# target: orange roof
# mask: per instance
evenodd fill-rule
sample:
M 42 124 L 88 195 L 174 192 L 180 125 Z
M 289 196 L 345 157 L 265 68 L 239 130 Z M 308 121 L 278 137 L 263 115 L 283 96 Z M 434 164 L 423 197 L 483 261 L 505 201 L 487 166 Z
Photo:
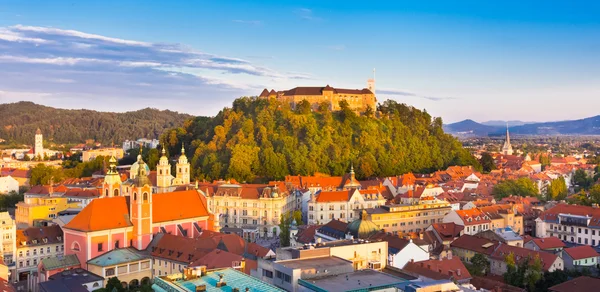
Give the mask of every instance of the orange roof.
M 582 245 L 582 246 L 573 247 L 564 249 L 564 250 L 572 259 L 576 260 L 595 257 L 597 257 L 600 255 L 590 246 L 586 245 Z
M 199 217 L 209 216 L 209 214 L 206 203 L 201 197 L 201 194 L 194 190 L 186 190 L 188 191 L 183 191 L 167 193 L 154 194 L 152 198 L 153 202 L 152 206 L 153 216 L 153 223 L 171 221 Z
M 322 191 L 316 198 L 316 202 L 322 203 L 325 202 L 335 202 L 348 201 L 350 195 L 349 191 Z
M 559 239 L 560 238 L 554 237 L 547 237 L 545 238 L 533 238 L 532 241 L 542 250 L 557 248 L 564 248 L 565 246 L 564 242 Z
M 107 197 L 92 200 L 88 205 L 67 224 L 63 228 L 88 232 L 105 230 L 133 226 L 129 220 L 129 214 L 127 201 L 125 197 Z

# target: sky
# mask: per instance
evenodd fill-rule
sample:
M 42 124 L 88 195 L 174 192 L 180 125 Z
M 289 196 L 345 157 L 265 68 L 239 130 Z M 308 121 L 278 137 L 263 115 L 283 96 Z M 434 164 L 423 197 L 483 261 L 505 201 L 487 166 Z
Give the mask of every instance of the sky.
M 477 121 L 498 120 L 547 121 L 583 118 L 600 115 L 600 1 L 255 1 L 140 1 L 36 1 L 0 0 L 0 103 L 24 100 L 62 108 L 82 108 L 122 112 L 148 107 L 173 110 L 198 115 L 214 116 L 237 97 L 258 95 L 263 88 L 284 90 L 299 86 L 330 86 L 344 88 L 364 88 L 374 69 L 378 101 L 391 99 L 423 109 L 449 123 L 469 118 Z

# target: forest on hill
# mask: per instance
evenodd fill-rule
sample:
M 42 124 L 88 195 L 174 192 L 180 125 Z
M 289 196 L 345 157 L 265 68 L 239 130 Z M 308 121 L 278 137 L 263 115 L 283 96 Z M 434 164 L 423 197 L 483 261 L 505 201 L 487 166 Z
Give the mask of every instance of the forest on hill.
M 59 109 L 40 105 L 30 102 L 17 102 L 19 103 L 0 104 L 0 138 L 5 140 L 9 143 L 33 144 L 35 132 L 39 127 L 44 135 L 44 141 L 60 144 L 81 143 L 89 138 L 107 145 L 113 143 L 120 145 L 124 140 L 142 138 L 157 138 L 166 130 L 180 125 L 192 116 L 166 110 L 162 111 L 155 109 L 148 108 L 136 111 L 120 113 L 108 112 L 101 112 L 89 110 L 77 110 Z
M 311 175 L 318 172 L 338 176 L 347 173 L 352 163 L 358 178 L 383 177 L 411 172 L 428 172 L 443 169 L 451 165 L 473 165 L 480 169 L 479 163 L 464 149 L 459 141 L 443 131 L 441 118 L 433 118 L 426 112 L 407 105 L 388 100 L 378 106 L 377 111 L 369 110 L 362 115 L 355 114 L 343 103 L 341 111 L 334 112 L 328 111 L 328 104 L 322 104 L 318 111 L 312 111 L 307 101 L 294 109 L 277 101 L 244 97 L 234 100 L 232 108 L 226 108 L 213 118 L 200 117 L 186 121 L 183 125 L 165 132 L 161 138 L 169 153 L 178 154 L 183 142 L 192 164 L 193 178 L 211 180 L 222 178 L 233 178 L 241 182 L 280 180 L 287 175 Z

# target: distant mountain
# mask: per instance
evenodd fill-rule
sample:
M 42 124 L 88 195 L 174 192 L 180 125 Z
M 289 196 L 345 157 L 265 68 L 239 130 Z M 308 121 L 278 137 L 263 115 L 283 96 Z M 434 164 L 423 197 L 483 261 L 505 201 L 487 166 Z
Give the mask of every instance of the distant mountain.
M 518 120 L 508 121 L 496 120 L 492 120 L 490 121 L 482 122 L 481 124 L 489 126 L 501 127 L 505 127 L 508 124 L 509 127 L 518 126 L 535 123 L 537 122 L 526 122 Z
M 192 117 L 192 116 L 171 111 L 147 108 L 136 111 L 120 113 L 108 112 L 101 112 L 89 110 L 77 110 L 59 109 L 28 102 L 17 102 L 19 103 L 0 104 L 0 138 L 7 140 L 7 143 L 16 142 L 14 143 L 32 144 L 36 130 L 40 128 L 44 136 L 44 140 L 56 143 L 81 143 L 88 139 L 93 139 L 106 145 L 112 143 L 119 144 L 126 139 L 147 138 L 157 138 L 167 129 L 179 126 Z
M 460 122 L 444 125 L 444 131 L 445 131 L 454 135 L 467 137 L 472 136 L 486 136 L 499 130 L 499 127 L 485 125 L 474 121 L 470 119 L 468 119 Z
M 511 134 L 522 135 L 600 135 L 600 115 L 598 116 L 576 120 L 536 123 L 529 123 L 521 125 L 509 127 Z M 445 131 L 458 136 L 478 136 L 503 135 L 505 130 L 506 124 L 496 126 L 486 125 L 469 119 L 457 123 L 449 124 L 444 126 Z

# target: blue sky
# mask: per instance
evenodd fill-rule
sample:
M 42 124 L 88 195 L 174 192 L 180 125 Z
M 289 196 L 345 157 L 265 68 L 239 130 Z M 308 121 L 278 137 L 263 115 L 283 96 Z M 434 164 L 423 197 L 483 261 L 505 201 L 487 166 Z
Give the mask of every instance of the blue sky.
M 392 99 L 422 108 L 448 122 L 469 118 L 481 121 L 494 119 L 540 121 L 582 118 L 600 114 L 600 5 L 595 1 L 230 1 L 92 1 L 0 1 L 0 102 L 27 100 L 58 107 L 124 111 L 148 107 L 165 108 L 200 115 L 213 115 L 240 95 L 256 95 L 265 87 L 281 90 L 299 86 L 325 86 L 363 88 L 376 67 L 378 100 Z

